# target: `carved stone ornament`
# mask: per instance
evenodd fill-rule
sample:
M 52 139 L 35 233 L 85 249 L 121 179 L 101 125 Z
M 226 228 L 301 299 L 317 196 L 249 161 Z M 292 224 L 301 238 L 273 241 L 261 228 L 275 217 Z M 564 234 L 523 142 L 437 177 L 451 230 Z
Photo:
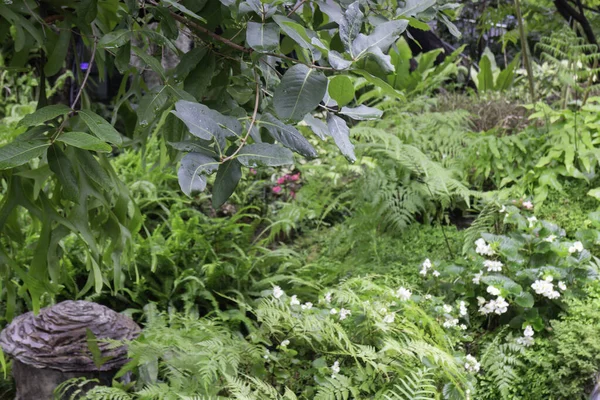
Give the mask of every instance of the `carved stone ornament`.
M 42 309 L 37 316 L 29 312 L 15 318 L 0 334 L 0 345 L 5 353 L 14 358 L 13 371 L 17 386 L 17 399 L 49 399 L 55 387 L 65 380 L 76 377 L 100 378 L 101 382 L 110 382 L 115 373 L 127 362 L 127 346 L 116 346 L 102 341 L 102 339 L 131 340 L 139 336 L 140 328 L 133 320 L 106 307 L 95 303 L 84 301 L 65 301 L 53 306 Z M 97 344 L 105 361 L 99 368 L 95 364 L 88 346 L 88 328 L 98 340 Z

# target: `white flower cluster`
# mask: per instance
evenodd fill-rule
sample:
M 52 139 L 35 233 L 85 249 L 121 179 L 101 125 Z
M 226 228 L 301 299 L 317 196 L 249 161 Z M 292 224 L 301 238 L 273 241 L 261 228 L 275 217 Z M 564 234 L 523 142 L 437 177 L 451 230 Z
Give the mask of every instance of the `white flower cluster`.
M 482 278 L 483 274 L 483 273 L 480 269 L 479 273 L 475 274 L 474 278 L 472 280 L 473 284 L 477 284 L 476 285 L 480 284 L 480 279 Z
M 503 263 L 499 261 L 489 260 L 485 260 L 484 263 L 484 267 L 486 267 L 489 273 L 490 272 L 498 272 L 502 271 Z
M 340 373 L 340 368 L 339 361 L 335 361 L 331 368 L 332 373 L 331 378 L 334 379 L 336 378 L 336 375 Z
M 546 242 L 552 243 L 553 242 L 557 239 L 557 236 L 553 234 L 550 235 L 544 239 L 542 239 Z
M 395 320 L 395 313 L 390 313 L 386 315 L 385 315 L 383 319 L 383 322 L 389 324 L 393 323 Z
M 487 292 L 493 296 L 499 296 L 501 293 L 501 291 L 495 287 L 493 286 L 488 286 L 487 291 Z
M 458 319 L 450 318 L 451 319 L 447 319 L 443 324 L 443 327 L 446 328 L 450 328 L 454 327 L 458 325 L 459 321 Z
M 300 305 L 300 302 L 298 298 L 297 299 L 297 295 L 293 295 L 291 298 L 290 303 L 290 305 L 294 306 L 295 305 Z
M 432 267 L 433 266 L 430 260 L 431 259 L 426 259 L 422 264 L 422 268 L 419 273 L 424 276 L 426 276 L 428 272 Z M 441 274 L 436 270 L 435 269 L 432 273 L 434 277 L 437 277 Z
M 538 221 L 536 217 L 534 216 L 530 217 L 527 218 L 527 219 L 529 223 L 529 228 L 533 228 L 535 224 L 535 222 L 537 222 Z
M 506 313 L 509 305 L 503 297 L 499 296 L 494 300 L 493 299 L 486 303 L 484 298 L 482 302 L 477 298 L 480 305 L 479 312 L 484 315 L 494 313 L 500 315 Z
M 351 316 L 351 311 L 344 308 L 341 308 L 339 311 L 339 319 L 340 321 L 345 320 L 350 314 Z M 330 311 L 330 314 L 333 315 L 338 314 L 338 310 L 334 308 L 333 307 Z
M 445 313 L 449 313 L 452 312 L 453 308 L 453 307 L 447 304 L 444 304 L 442 308 Z
M 480 369 L 480 363 L 472 356 L 467 354 L 465 364 L 464 366 L 467 371 L 472 372 L 478 372 Z
M 490 256 L 495 254 L 495 253 L 489 244 L 488 245 L 482 237 L 475 242 L 476 248 L 476 252 L 481 255 L 485 255 Z
M 332 299 L 332 294 L 333 296 L 332 292 L 327 292 L 324 297 L 325 300 L 328 304 L 331 303 Z
M 312 308 L 313 304 L 311 302 L 307 302 L 300 307 L 304 310 L 308 310 Z
M 570 254 L 576 253 L 578 252 L 582 252 L 584 249 L 582 242 L 578 241 L 575 241 L 572 246 L 570 246 L 568 250 Z
M 460 301 L 459 308 L 459 315 L 463 317 L 467 315 L 468 314 L 468 310 L 467 309 L 466 304 L 464 301 Z
M 291 342 L 287 339 L 286 339 L 282 341 L 280 345 L 282 347 L 287 347 L 290 343 Z
M 533 208 L 534 206 L 532 202 L 530 201 L 525 201 L 522 203 L 524 208 L 528 210 L 534 209 Z
M 410 290 L 403 287 L 401 287 L 394 293 L 395 297 L 399 298 L 401 301 L 405 301 L 409 300 L 412 295 L 412 293 Z
M 525 329 L 523 335 L 524 336 L 516 339 L 517 343 L 526 347 L 532 346 L 534 344 L 534 340 L 533 338 L 534 332 L 531 326 L 529 324 Z
M 279 299 L 280 298 L 284 295 L 284 291 L 278 286 L 274 286 L 273 289 L 272 294 L 275 299 Z
M 550 299 L 555 299 L 560 297 L 560 292 L 554 290 L 554 284 L 552 283 L 553 279 L 551 275 L 542 280 L 536 280 L 531 286 L 536 293 L 541 295 Z M 559 282 L 559 287 L 566 287 L 563 282 Z

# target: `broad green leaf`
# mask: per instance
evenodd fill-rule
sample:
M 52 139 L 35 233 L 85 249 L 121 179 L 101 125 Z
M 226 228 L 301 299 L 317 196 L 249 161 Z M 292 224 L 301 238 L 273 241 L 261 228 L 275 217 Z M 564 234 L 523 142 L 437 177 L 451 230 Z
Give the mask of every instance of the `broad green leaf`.
M 330 134 L 329 129 L 326 124 L 326 123 L 310 114 L 307 114 L 303 120 L 312 130 L 320 139 L 324 140 Z
M 313 40 L 318 40 L 318 36 L 313 32 L 307 29 L 303 26 L 293 20 L 282 15 L 275 15 L 273 19 L 285 34 L 301 47 L 310 51 L 312 55 L 313 60 L 319 60 L 321 57 L 321 52 L 312 44 Z
M 481 58 L 479 66 L 480 70 L 477 76 L 478 82 L 478 90 L 483 91 L 494 90 L 494 79 L 491 64 L 491 62 L 487 56 Z
M 196 100 L 201 101 L 206 95 L 207 89 L 211 83 L 216 67 L 216 63 L 215 56 L 211 53 L 204 57 L 200 63 L 190 72 L 184 82 L 184 90 L 194 96 Z
M 26 115 L 19 123 L 19 126 L 35 126 L 47 121 L 55 118 L 61 116 L 68 114 L 71 110 L 68 106 L 61 104 L 57 104 L 55 105 L 51 105 L 38 109 L 34 113 Z
M 78 114 L 82 120 L 89 128 L 93 134 L 103 141 L 119 145 L 122 143 L 122 138 L 118 131 L 115 130 L 114 127 L 101 117 L 93 112 L 89 110 L 80 110 Z
M 380 110 L 375 108 L 362 105 L 353 108 L 347 107 L 343 107 L 339 113 L 349 117 L 356 120 L 375 120 L 380 118 L 384 113 Z
M 183 5 L 175 1 L 169 0 L 162 0 L 162 3 L 166 5 L 170 6 L 193 18 L 205 23 L 208 22 L 204 18 L 198 15 L 187 8 Z
M 334 140 L 337 146 L 345 157 L 352 162 L 356 161 L 356 157 L 354 153 L 354 147 L 349 138 L 350 131 L 345 121 L 341 118 L 337 116 L 332 113 L 328 113 L 327 120 L 327 124 L 329 129 L 330 135 Z
M 595 188 L 588 191 L 587 194 L 588 195 L 595 198 L 595 199 L 600 200 L 600 188 Z
M 123 46 L 133 37 L 133 32 L 125 29 L 121 29 L 109 33 L 103 36 L 98 43 L 98 48 L 113 49 Z
M 352 64 L 354 62 L 349 60 L 344 59 L 342 55 L 339 53 L 333 50 L 331 50 L 328 54 L 328 61 L 331 66 L 335 69 L 338 70 L 345 70 L 349 68 Z
M 534 299 L 532 295 L 528 292 L 523 291 L 514 298 L 515 303 L 524 308 L 528 308 L 533 307 L 534 303 Z
M 160 117 L 161 113 L 160 112 L 166 104 L 169 98 L 167 86 L 159 86 L 154 88 L 143 96 L 140 101 L 136 112 L 138 116 L 138 124 L 143 127 L 150 125 L 152 121 Z
M 404 20 L 394 20 L 385 22 L 376 26 L 372 33 L 369 35 L 359 34 L 352 44 L 353 52 L 355 58 L 359 58 L 364 54 L 368 52 L 371 48 L 376 47 L 384 52 L 388 50 L 391 45 L 395 43 L 400 36 L 406 29 L 408 25 L 408 21 Z
M 323 98 L 327 89 L 327 78 L 321 73 L 302 64 L 297 64 L 286 71 L 280 83 L 275 90 L 273 100 L 275 111 L 280 118 L 299 121 L 309 112 L 315 109 Z
M 399 16 L 406 16 L 413 17 L 425 11 L 436 4 L 436 0 L 406 0 L 403 7 L 398 9 L 397 14 Z
M 290 165 L 294 163 L 293 156 L 291 151 L 279 145 L 264 143 L 256 143 L 244 146 L 238 154 L 237 159 L 242 165 L 249 167 L 256 167 L 261 165 L 268 166 L 275 166 Z
M 211 145 L 210 141 L 194 138 L 194 140 L 189 140 L 177 142 L 168 142 L 169 145 L 176 149 L 180 151 L 187 152 L 193 152 L 202 153 L 209 156 L 216 157 L 217 155 L 214 151 Z
M 70 44 L 71 34 L 71 23 L 66 20 L 59 24 L 60 32 L 56 43 L 44 67 L 44 72 L 48 78 L 55 75 L 61 70 L 65 61 Z
M 185 79 L 199 64 L 201 60 L 205 57 L 209 49 L 205 47 L 195 47 L 195 48 L 184 54 L 175 68 L 173 72 L 173 77 L 178 81 Z
M 218 112 L 209 108 L 202 104 L 190 102 L 184 100 L 180 100 L 175 104 L 176 110 L 172 113 L 184 122 L 193 135 L 206 140 L 210 140 L 214 137 L 221 139 L 232 136 L 240 135 L 242 131 L 242 127 L 240 123 L 236 118 L 229 116 L 225 116 Z
M 242 176 L 241 165 L 237 159 L 231 159 L 219 165 L 212 191 L 212 204 L 214 208 L 217 208 L 226 202 L 235 190 Z
M 195 193 L 203 191 L 206 187 L 207 183 L 206 175 L 208 175 L 215 171 L 219 167 L 219 162 L 212 158 L 200 153 L 188 153 L 182 159 L 178 173 L 178 178 L 181 189 L 186 195 L 191 196 Z
M 301 133 L 293 127 L 283 123 L 267 112 L 258 123 L 268 131 L 271 137 L 290 149 L 308 158 L 313 158 L 317 156 L 317 153 L 313 146 L 309 143 L 307 139 L 303 137 Z
M 135 54 L 147 65 L 155 72 L 160 75 L 164 82 L 166 79 L 166 75 L 160 61 L 154 57 L 150 55 L 145 51 L 136 46 L 133 46 L 132 49 Z
M 502 71 L 501 71 L 496 80 L 495 90 L 500 91 L 504 91 L 509 89 L 513 82 L 515 77 L 515 73 L 514 72 L 520 62 L 520 55 L 516 54 L 512 62 Z
M 0 148 L 0 170 L 11 168 L 22 165 L 42 155 L 50 145 L 48 142 L 36 141 L 22 141 L 16 140 Z
M 108 144 L 87 133 L 83 132 L 63 132 L 57 139 L 57 141 L 79 148 L 93 151 L 104 152 L 108 152 L 112 151 L 112 147 Z
M 55 145 L 48 149 L 48 163 L 50 168 L 57 178 L 60 184 L 64 198 L 75 203 L 79 203 L 80 197 L 80 192 L 77 178 L 72 163 L 63 151 L 57 146 Z
M 274 23 L 264 23 L 248 22 L 246 34 L 246 42 L 250 47 L 259 52 L 276 52 L 279 46 L 279 26 Z
M 448 29 L 451 34 L 457 38 L 460 38 L 462 35 L 454 23 L 451 22 L 447 16 L 443 13 L 439 13 L 439 18 L 441 21 Z
M 96 18 L 98 11 L 98 0 L 82 0 L 77 8 L 77 14 L 80 19 L 85 23 L 89 24 Z
M 179 30 L 177 24 L 175 20 L 167 9 L 163 7 L 158 6 L 153 8 L 153 12 L 157 15 L 161 22 L 160 21 L 161 30 L 165 36 L 171 39 L 176 40 L 179 34 Z
M 380 89 L 383 93 L 399 99 L 404 99 L 404 95 L 402 93 L 395 89 L 386 82 L 379 78 L 365 71 L 361 70 L 353 70 L 353 72 L 362 76 L 370 83 L 374 85 L 376 88 Z
M 352 44 L 359 34 L 364 20 L 364 15 L 360 9 L 360 3 L 356 0 L 354 3 L 350 4 L 344 14 L 343 19 L 339 23 L 339 36 L 346 50 L 350 52 L 351 58 L 355 56 L 352 49 Z
M 106 171 L 96 159 L 93 154 L 88 151 L 79 149 L 75 149 L 75 154 L 78 165 L 88 177 L 106 191 L 111 191 L 115 189 L 112 181 L 109 175 Z
M 328 90 L 329 96 L 338 103 L 339 106 L 344 106 L 350 102 L 354 99 L 354 86 L 351 79 L 347 76 L 342 75 L 338 75 L 329 80 Z

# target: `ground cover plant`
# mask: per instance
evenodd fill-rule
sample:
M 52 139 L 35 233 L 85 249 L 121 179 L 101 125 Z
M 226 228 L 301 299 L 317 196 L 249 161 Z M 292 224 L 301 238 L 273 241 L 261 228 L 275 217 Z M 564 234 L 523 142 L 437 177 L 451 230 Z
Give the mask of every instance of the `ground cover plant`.
M 93 300 L 132 317 L 143 327 L 141 336 L 128 344 L 130 359 L 110 385 L 93 387 L 93 380 L 67 380 L 55 390 L 55 398 L 122 399 L 587 399 L 599 382 L 598 275 L 600 271 L 599 94 L 598 4 L 594 1 L 508 1 L 490 2 L 412 1 L 107 0 L 53 1 L 12 0 L 0 3 L 0 328 L 18 315 L 69 299 Z M 0 353 L 0 398 L 14 398 L 10 358 Z

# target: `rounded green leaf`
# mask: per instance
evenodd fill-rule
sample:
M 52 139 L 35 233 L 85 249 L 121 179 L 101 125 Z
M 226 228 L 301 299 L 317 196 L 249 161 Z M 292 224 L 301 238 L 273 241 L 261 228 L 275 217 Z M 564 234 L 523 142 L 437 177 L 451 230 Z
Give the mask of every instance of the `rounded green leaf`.
M 280 84 L 275 89 L 273 102 L 277 116 L 283 119 L 287 119 L 299 121 L 308 113 L 316 108 L 325 95 L 327 88 L 327 78 L 321 73 L 302 64 L 296 64 L 285 73 Z
M 354 86 L 351 79 L 347 76 L 343 75 L 337 75 L 331 79 L 328 86 L 328 90 L 329 96 L 337 102 L 339 106 L 343 106 L 347 104 L 354 99 Z

